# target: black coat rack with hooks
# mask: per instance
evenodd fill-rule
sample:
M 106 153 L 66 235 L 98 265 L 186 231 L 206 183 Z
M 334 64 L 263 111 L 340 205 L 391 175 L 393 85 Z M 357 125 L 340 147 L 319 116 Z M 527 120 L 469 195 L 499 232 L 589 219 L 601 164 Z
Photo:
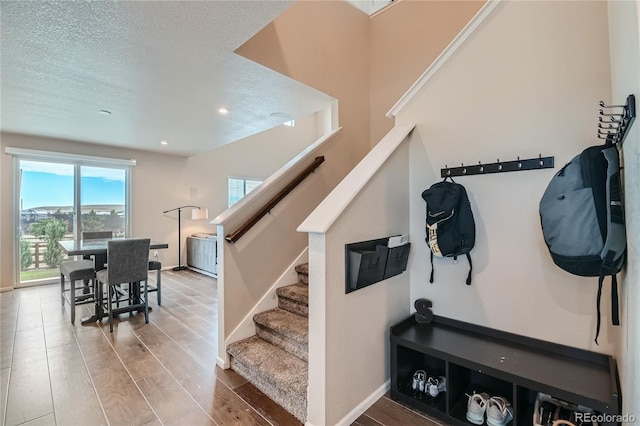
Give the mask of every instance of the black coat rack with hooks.
M 599 104 L 601 108 L 599 111 L 597 136 L 601 139 L 605 139 L 607 143 L 616 144 L 621 149 L 628 132 L 636 117 L 635 100 L 635 96 L 632 94 L 627 97 L 625 105 L 607 105 L 601 100 Z
M 542 169 L 554 167 L 554 156 L 542 157 L 540 154 L 538 158 L 522 159 L 518 158 L 515 160 L 503 162 L 497 159 L 497 162 L 484 164 L 480 162 L 476 165 L 465 165 L 463 164 L 459 167 L 455 167 L 449 168 L 447 164 L 441 171 L 441 177 L 454 177 L 486 174 L 507 172 Z

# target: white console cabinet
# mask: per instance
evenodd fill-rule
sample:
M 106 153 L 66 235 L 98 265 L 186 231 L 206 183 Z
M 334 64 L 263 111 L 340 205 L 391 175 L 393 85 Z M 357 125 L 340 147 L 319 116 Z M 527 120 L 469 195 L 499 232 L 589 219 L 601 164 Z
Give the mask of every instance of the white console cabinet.
M 190 267 L 207 274 L 217 276 L 217 239 L 215 235 L 208 235 L 204 234 L 201 236 L 199 235 L 187 236 L 187 265 Z

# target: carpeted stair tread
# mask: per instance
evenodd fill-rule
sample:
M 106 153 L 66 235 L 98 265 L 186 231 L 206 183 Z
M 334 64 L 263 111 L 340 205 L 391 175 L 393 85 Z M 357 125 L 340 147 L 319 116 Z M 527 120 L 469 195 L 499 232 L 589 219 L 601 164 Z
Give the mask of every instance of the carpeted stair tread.
M 256 336 L 251 337 L 234 343 L 228 346 L 228 353 L 232 356 L 239 362 L 251 367 L 259 375 L 270 379 L 271 384 L 283 389 L 289 390 L 299 395 L 306 394 L 308 367 L 307 363 L 281 349 L 274 346 Z
M 308 309 L 309 297 L 308 262 L 294 267 L 298 277 L 298 283 L 276 289 L 278 300 L 278 308 L 253 315 L 257 335 L 228 345 L 227 351 L 231 358 L 231 368 L 274 401 L 292 414 L 304 424 L 306 420 L 307 409 L 308 357 Z
M 261 338 L 306 361 L 308 359 L 307 354 L 309 350 L 309 319 L 304 317 L 279 308 L 277 308 L 254 315 L 253 320 L 256 324 L 256 330 Z
M 275 331 L 290 339 L 306 344 L 308 343 L 308 318 L 290 312 L 279 308 L 276 308 L 271 310 L 259 313 L 254 316 L 254 322 L 261 326 Z
M 294 267 L 298 275 L 298 279 L 301 284 L 307 285 L 309 284 L 308 267 L 308 263 L 298 265 Z
M 297 302 L 302 303 L 308 305 L 309 295 L 309 290 L 308 286 L 298 283 L 295 284 L 278 288 L 276 291 L 277 296 L 293 300 Z
M 302 264 L 295 266 L 295 271 L 300 274 L 304 274 L 308 275 L 308 263 L 303 263 L 305 264 Z
M 257 335 L 232 344 L 227 347 L 227 351 L 231 357 L 232 368 L 268 396 L 304 422 L 306 415 L 306 397 L 308 377 L 308 367 L 307 363 L 279 348 L 257 337 Z

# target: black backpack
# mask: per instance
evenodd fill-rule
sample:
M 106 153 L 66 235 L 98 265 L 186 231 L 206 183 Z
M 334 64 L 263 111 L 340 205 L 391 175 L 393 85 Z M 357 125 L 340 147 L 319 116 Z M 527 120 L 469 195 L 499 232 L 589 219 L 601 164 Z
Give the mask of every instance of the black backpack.
M 459 255 L 465 254 L 469 262 L 469 271 L 466 284 L 471 285 L 472 261 L 469 253 L 475 244 L 475 224 L 469 200 L 464 186 L 456 183 L 450 178 L 452 182 L 447 182 L 447 177 L 442 181 L 434 184 L 422 193 L 422 197 L 426 203 L 426 241 L 431 250 L 430 258 L 432 268 L 429 282 L 433 284 L 434 276 L 433 259 L 434 255 L 440 257 L 453 257 L 456 262 Z
M 613 145 L 608 143 L 603 145 L 589 147 L 573 159 L 554 175 L 541 199 L 539 209 L 541 220 L 543 235 L 554 263 L 562 269 L 575 275 L 590 277 L 598 277 L 596 341 L 596 345 L 600 328 L 600 302 L 604 277 L 608 275 L 612 276 L 611 283 L 612 323 L 619 326 L 618 297 L 616 274 L 621 270 L 625 260 L 626 240 L 622 200 L 618 149 Z

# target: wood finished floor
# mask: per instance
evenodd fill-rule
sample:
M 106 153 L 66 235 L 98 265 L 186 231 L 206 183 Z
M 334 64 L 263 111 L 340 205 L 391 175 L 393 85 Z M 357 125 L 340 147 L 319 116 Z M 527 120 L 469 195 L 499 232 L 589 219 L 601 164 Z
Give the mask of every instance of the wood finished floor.
M 26 288 L 0 293 L 0 413 L 3 425 L 81 425 L 85 426 L 102 425 L 301 425 L 296 419 L 233 371 L 221 369 L 215 365 L 217 350 L 217 292 L 215 279 L 190 271 L 163 271 L 162 306 L 157 307 L 155 293 L 150 296 L 150 323 L 145 325 L 143 315 L 121 315 L 111 334 L 107 323 L 82 326 L 79 319 L 89 314 L 89 305 L 77 306 L 76 325 L 69 324 L 69 305 L 61 309 L 59 284 Z M 385 395 L 352 424 L 357 425 L 437 425 L 433 421 L 392 401 Z

